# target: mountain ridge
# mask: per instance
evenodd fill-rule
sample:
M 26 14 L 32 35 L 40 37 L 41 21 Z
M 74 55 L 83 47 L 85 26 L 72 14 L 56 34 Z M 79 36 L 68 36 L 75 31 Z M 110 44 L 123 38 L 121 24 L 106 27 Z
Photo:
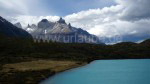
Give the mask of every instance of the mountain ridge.
M 0 34 L 8 37 L 12 37 L 23 38 L 32 38 L 32 36 L 26 31 L 22 29 L 23 28 L 18 28 L 20 24 L 20 27 L 21 27 L 21 24 L 17 23 L 17 25 L 18 27 L 15 26 L 11 23 L 0 16 Z
M 31 24 L 35 26 L 34 27 L 32 26 L 26 28 L 26 32 L 27 30 L 35 39 L 50 40 L 58 42 L 73 43 L 89 43 L 100 44 L 104 44 L 98 37 L 89 33 L 85 30 L 84 30 L 81 28 L 72 27 L 70 23 L 68 25 L 66 22 L 63 18 L 59 17 L 61 18 L 56 22 L 52 22 L 47 20 L 48 19 L 43 19 L 39 22 L 38 23 L 37 25 L 33 24 Z M 67 37 L 67 41 L 69 42 L 65 42 L 65 41 Z M 49 38 L 45 39 L 45 37 L 46 36 Z M 54 39 L 56 40 L 53 40 Z

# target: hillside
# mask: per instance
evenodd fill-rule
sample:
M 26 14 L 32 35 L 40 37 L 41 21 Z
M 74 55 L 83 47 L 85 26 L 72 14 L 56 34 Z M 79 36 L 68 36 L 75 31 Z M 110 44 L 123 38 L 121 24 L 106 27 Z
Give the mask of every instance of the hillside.
M 23 40 L 14 38 L 13 40 L 12 38 L 0 37 L 3 39 L 0 39 L 0 54 L 1 62 L 8 58 L 8 59 L 13 57 L 16 58 L 31 58 L 29 57 L 36 58 L 50 59 L 65 60 L 76 60 L 87 61 L 97 59 L 126 59 L 133 58 L 131 59 L 142 58 L 150 58 L 150 52 L 149 54 L 150 47 L 149 43 L 150 43 L 149 39 L 139 44 L 128 42 L 121 43 L 114 45 L 108 45 L 90 44 L 69 43 L 65 43 L 49 42 L 50 43 L 44 42 L 36 43 L 31 40 Z M 9 59 L 13 61 L 15 59 Z
M 13 25 L 13 24 L 9 22 L 0 16 L 0 34 L 4 36 L 11 37 L 17 38 L 15 37 L 19 38 L 17 37 L 22 38 L 32 38 L 32 36 L 26 31 Z
M 10 80 L 12 84 L 36 84 L 41 80 L 48 77 L 48 76 L 53 75 L 57 72 L 50 68 L 44 65 L 44 66 L 41 64 L 46 64 L 50 62 L 54 63 L 49 65 L 54 66 L 56 66 L 54 61 L 63 62 L 67 64 L 68 61 L 75 64 L 71 65 L 69 63 L 68 67 L 60 64 L 59 67 L 55 67 L 54 69 L 61 71 L 66 70 L 66 69 L 75 67 L 80 66 L 85 63 L 88 63 L 94 60 L 111 59 L 149 59 L 150 57 L 150 52 L 149 54 L 150 49 L 149 40 L 143 42 L 139 44 L 129 42 L 125 43 L 121 43 L 114 45 L 108 46 L 104 45 L 92 44 L 67 43 L 69 44 L 62 43 L 58 43 L 54 42 L 45 43 L 41 41 L 41 43 L 36 43 L 31 40 L 27 40 L 14 38 L 10 38 L 1 36 L 0 43 L 0 73 L 1 77 L 0 79 L 0 83 L 5 79 L 9 80 L 8 82 L 4 81 L 7 83 L 2 83 L 3 84 L 8 84 Z M 19 71 L 23 69 L 24 68 L 28 70 L 26 71 Z M 20 78 L 18 82 L 12 81 L 17 79 Z M 22 66 L 22 68 L 18 68 L 15 66 Z M 27 67 L 28 65 L 33 66 L 35 67 Z M 40 60 L 44 60 L 40 63 L 38 61 Z M 4 72 L 2 71 L 6 71 L 9 70 L 8 72 Z M 40 65 L 38 66 L 36 67 L 36 65 Z M 62 67 L 64 68 L 59 68 Z M 36 70 L 33 69 L 35 68 Z

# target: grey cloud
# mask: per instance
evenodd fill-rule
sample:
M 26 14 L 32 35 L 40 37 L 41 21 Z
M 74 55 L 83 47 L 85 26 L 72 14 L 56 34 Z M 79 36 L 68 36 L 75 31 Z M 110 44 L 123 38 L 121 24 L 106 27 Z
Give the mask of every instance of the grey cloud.
M 116 0 L 116 1 L 118 4 L 116 6 L 103 8 L 104 9 L 95 9 L 81 12 L 66 16 L 66 20 L 69 22 L 73 23 L 74 26 L 77 26 L 82 27 L 82 25 L 84 29 L 89 31 L 90 33 L 98 35 L 104 37 L 108 38 L 112 38 L 116 36 L 116 35 L 120 35 L 123 39 L 121 40 L 126 41 L 136 41 L 145 39 L 150 38 L 150 8 L 150 1 L 148 0 Z M 76 19 L 79 17 L 80 17 L 80 19 Z M 89 25 L 91 26 L 86 26 Z
M 125 7 L 125 8 L 121 15 L 122 15 L 121 18 L 125 20 L 134 21 L 142 19 L 146 19 L 150 18 L 150 0 L 117 0 L 117 2 Z
M 0 12 L 1 16 L 5 17 L 8 16 L 13 16 L 27 14 L 28 11 L 24 1 L 22 0 L 10 0 L 12 1 L 8 0 L 0 0 Z
M 6 8 L 0 7 L 0 12 L 1 16 L 6 17 L 9 15 L 10 16 L 22 15 L 25 14 L 17 10 L 8 9 Z

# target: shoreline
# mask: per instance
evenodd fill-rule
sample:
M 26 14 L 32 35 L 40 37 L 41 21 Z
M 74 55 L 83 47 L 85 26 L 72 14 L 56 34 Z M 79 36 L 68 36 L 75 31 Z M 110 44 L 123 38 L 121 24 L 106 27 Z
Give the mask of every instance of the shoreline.
M 39 84 L 43 83 L 41 82 L 44 81 L 51 77 L 55 75 L 66 71 L 69 70 L 81 67 L 86 65 L 90 63 L 84 63 L 82 64 L 77 66 L 73 66 L 64 70 L 58 72 L 54 72 L 54 74 L 52 74 L 44 79 L 40 80 L 41 81 L 37 83 Z
M 47 69 L 40 69 L 40 70 L 37 70 L 35 69 L 35 70 L 32 70 L 33 69 L 35 68 L 33 66 L 31 70 L 30 69 L 29 70 L 21 71 L 21 70 L 19 71 L 19 70 L 16 70 L 14 68 L 10 67 L 10 65 L 13 65 L 13 67 L 14 67 L 14 64 L 8 64 L 8 65 L 5 65 L 5 67 L 2 68 L 4 68 L 9 65 L 9 69 L 11 70 L 7 72 L 2 72 L 2 71 L 0 71 L 0 75 L 3 76 L 0 78 L 0 83 L 2 83 L 2 84 L 8 84 L 11 83 L 11 84 L 39 84 L 45 81 L 46 80 L 51 77 L 62 72 L 64 72 L 68 70 L 70 70 L 75 68 L 81 67 L 86 65 L 89 64 L 94 61 L 94 60 L 90 62 L 86 62 L 84 61 L 83 63 L 82 61 L 72 61 L 70 62 L 70 61 L 52 61 L 52 60 L 46 60 L 46 63 L 47 61 L 52 61 L 52 62 L 60 62 L 60 64 L 64 63 L 65 64 L 65 66 L 64 65 L 60 65 L 59 66 L 57 65 L 57 67 L 55 66 L 55 68 L 53 69 L 52 68 L 47 68 Z M 100 60 L 134 60 L 134 59 L 100 59 Z M 22 64 L 22 63 L 16 63 L 16 65 L 15 66 L 18 65 L 18 64 L 25 65 L 26 63 L 29 63 L 29 62 L 25 62 Z M 17 79 L 17 80 L 20 80 L 20 81 L 13 81 Z M 37 62 L 38 61 L 39 62 L 37 59 L 36 61 L 33 62 Z M 44 62 L 42 60 L 43 64 L 45 65 L 44 63 L 45 61 Z M 69 63 L 69 65 L 66 66 L 66 64 L 68 64 Z M 139 59 L 139 60 L 142 60 L 142 59 Z M 135 59 L 136 61 L 137 59 Z M 61 67 L 63 67 L 61 68 Z M 96 61 L 96 60 L 95 60 Z M 39 63 L 40 64 L 40 63 Z M 54 63 L 55 64 L 55 63 Z M 58 63 L 59 64 L 59 63 Z M 34 64 L 35 65 L 35 64 Z
M 2 70 L 0 72 L 1 77 L 0 79 L 0 83 L 5 84 L 11 84 L 9 83 L 14 84 L 38 84 L 47 79 L 50 77 L 51 77 L 59 73 L 75 68 L 83 66 L 89 63 L 85 62 L 79 61 L 58 61 L 46 60 L 40 61 L 36 60 L 38 61 L 24 62 L 12 64 L 6 64 L 2 66 Z M 41 68 L 41 66 L 44 66 L 45 64 L 45 67 Z M 47 65 L 49 66 L 51 67 L 47 67 Z M 18 80 L 16 81 L 13 80 Z M 43 65 L 40 65 L 41 64 Z
M 84 64 L 82 64 L 78 66 L 73 66 L 72 68 L 66 69 L 62 71 L 58 72 L 54 72 L 56 73 L 49 76 L 50 77 L 43 79 L 45 80 L 41 80 L 38 84 L 41 84 L 42 82 L 42 81 L 46 80 L 51 77 L 62 72 L 66 72 L 65 71 L 77 68 L 84 66 L 91 63 L 91 62 L 96 61 L 98 60 L 94 60 L 89 62 L 88 62 Z M 98 59 L 101 60 L 138 60 L 136 59 Z M 142 59 L 137 59 L 140 60 L 144 60 Z M 145 60 L 146 60 L 146 59 L 145 58 Z M 148 60 L 148 59 L 147 58 L 147 60 Z

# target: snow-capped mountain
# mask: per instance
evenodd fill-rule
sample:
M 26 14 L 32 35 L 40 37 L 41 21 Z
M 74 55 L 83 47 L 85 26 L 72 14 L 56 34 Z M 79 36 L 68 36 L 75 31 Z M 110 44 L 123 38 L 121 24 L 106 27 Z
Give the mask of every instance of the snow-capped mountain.
M 75 32 L 76 29 L 72 27 L 71 26 L 66 24 L 67 23 L 63 23 L 59 21 L 54 25 L 54 26 L 51 31 L 47 32 L 50 34 L 67 34 Z
M 14 26 L 14 25 L 6 20 L 0 16 L 0 35 L 11 37 L 15 37 L 24 38 L 32 38 L 32 37 L 29 33 L 24 30 L 20 28 L 17 28 L 22 26 L 19 26 L 22 24 L 17 23 L 17 24 L 18 27 Z
M 30 25 L 28 23 L 28 26 L 24 29 L 30 33 L 34 32 L 38 27 L 34 24 Z
M 57 22 L 51 22 L 46 19 L 41 20 L 37 25 L 37 26 L 33 24 L 30 26 L 29 24 L 26 29 L 29 33 L 33 34 L 32 35 L 35 39 L 39 39 L 50 40 L 59 42 L 74 43 L 90 43 L 103 44 L 97 36 L 89 34 L 88 32 L 80 28 L 78 28 L 72 27 L 70 23 L 68 24 L 66 23 L 64 19 L 60 18 Z

